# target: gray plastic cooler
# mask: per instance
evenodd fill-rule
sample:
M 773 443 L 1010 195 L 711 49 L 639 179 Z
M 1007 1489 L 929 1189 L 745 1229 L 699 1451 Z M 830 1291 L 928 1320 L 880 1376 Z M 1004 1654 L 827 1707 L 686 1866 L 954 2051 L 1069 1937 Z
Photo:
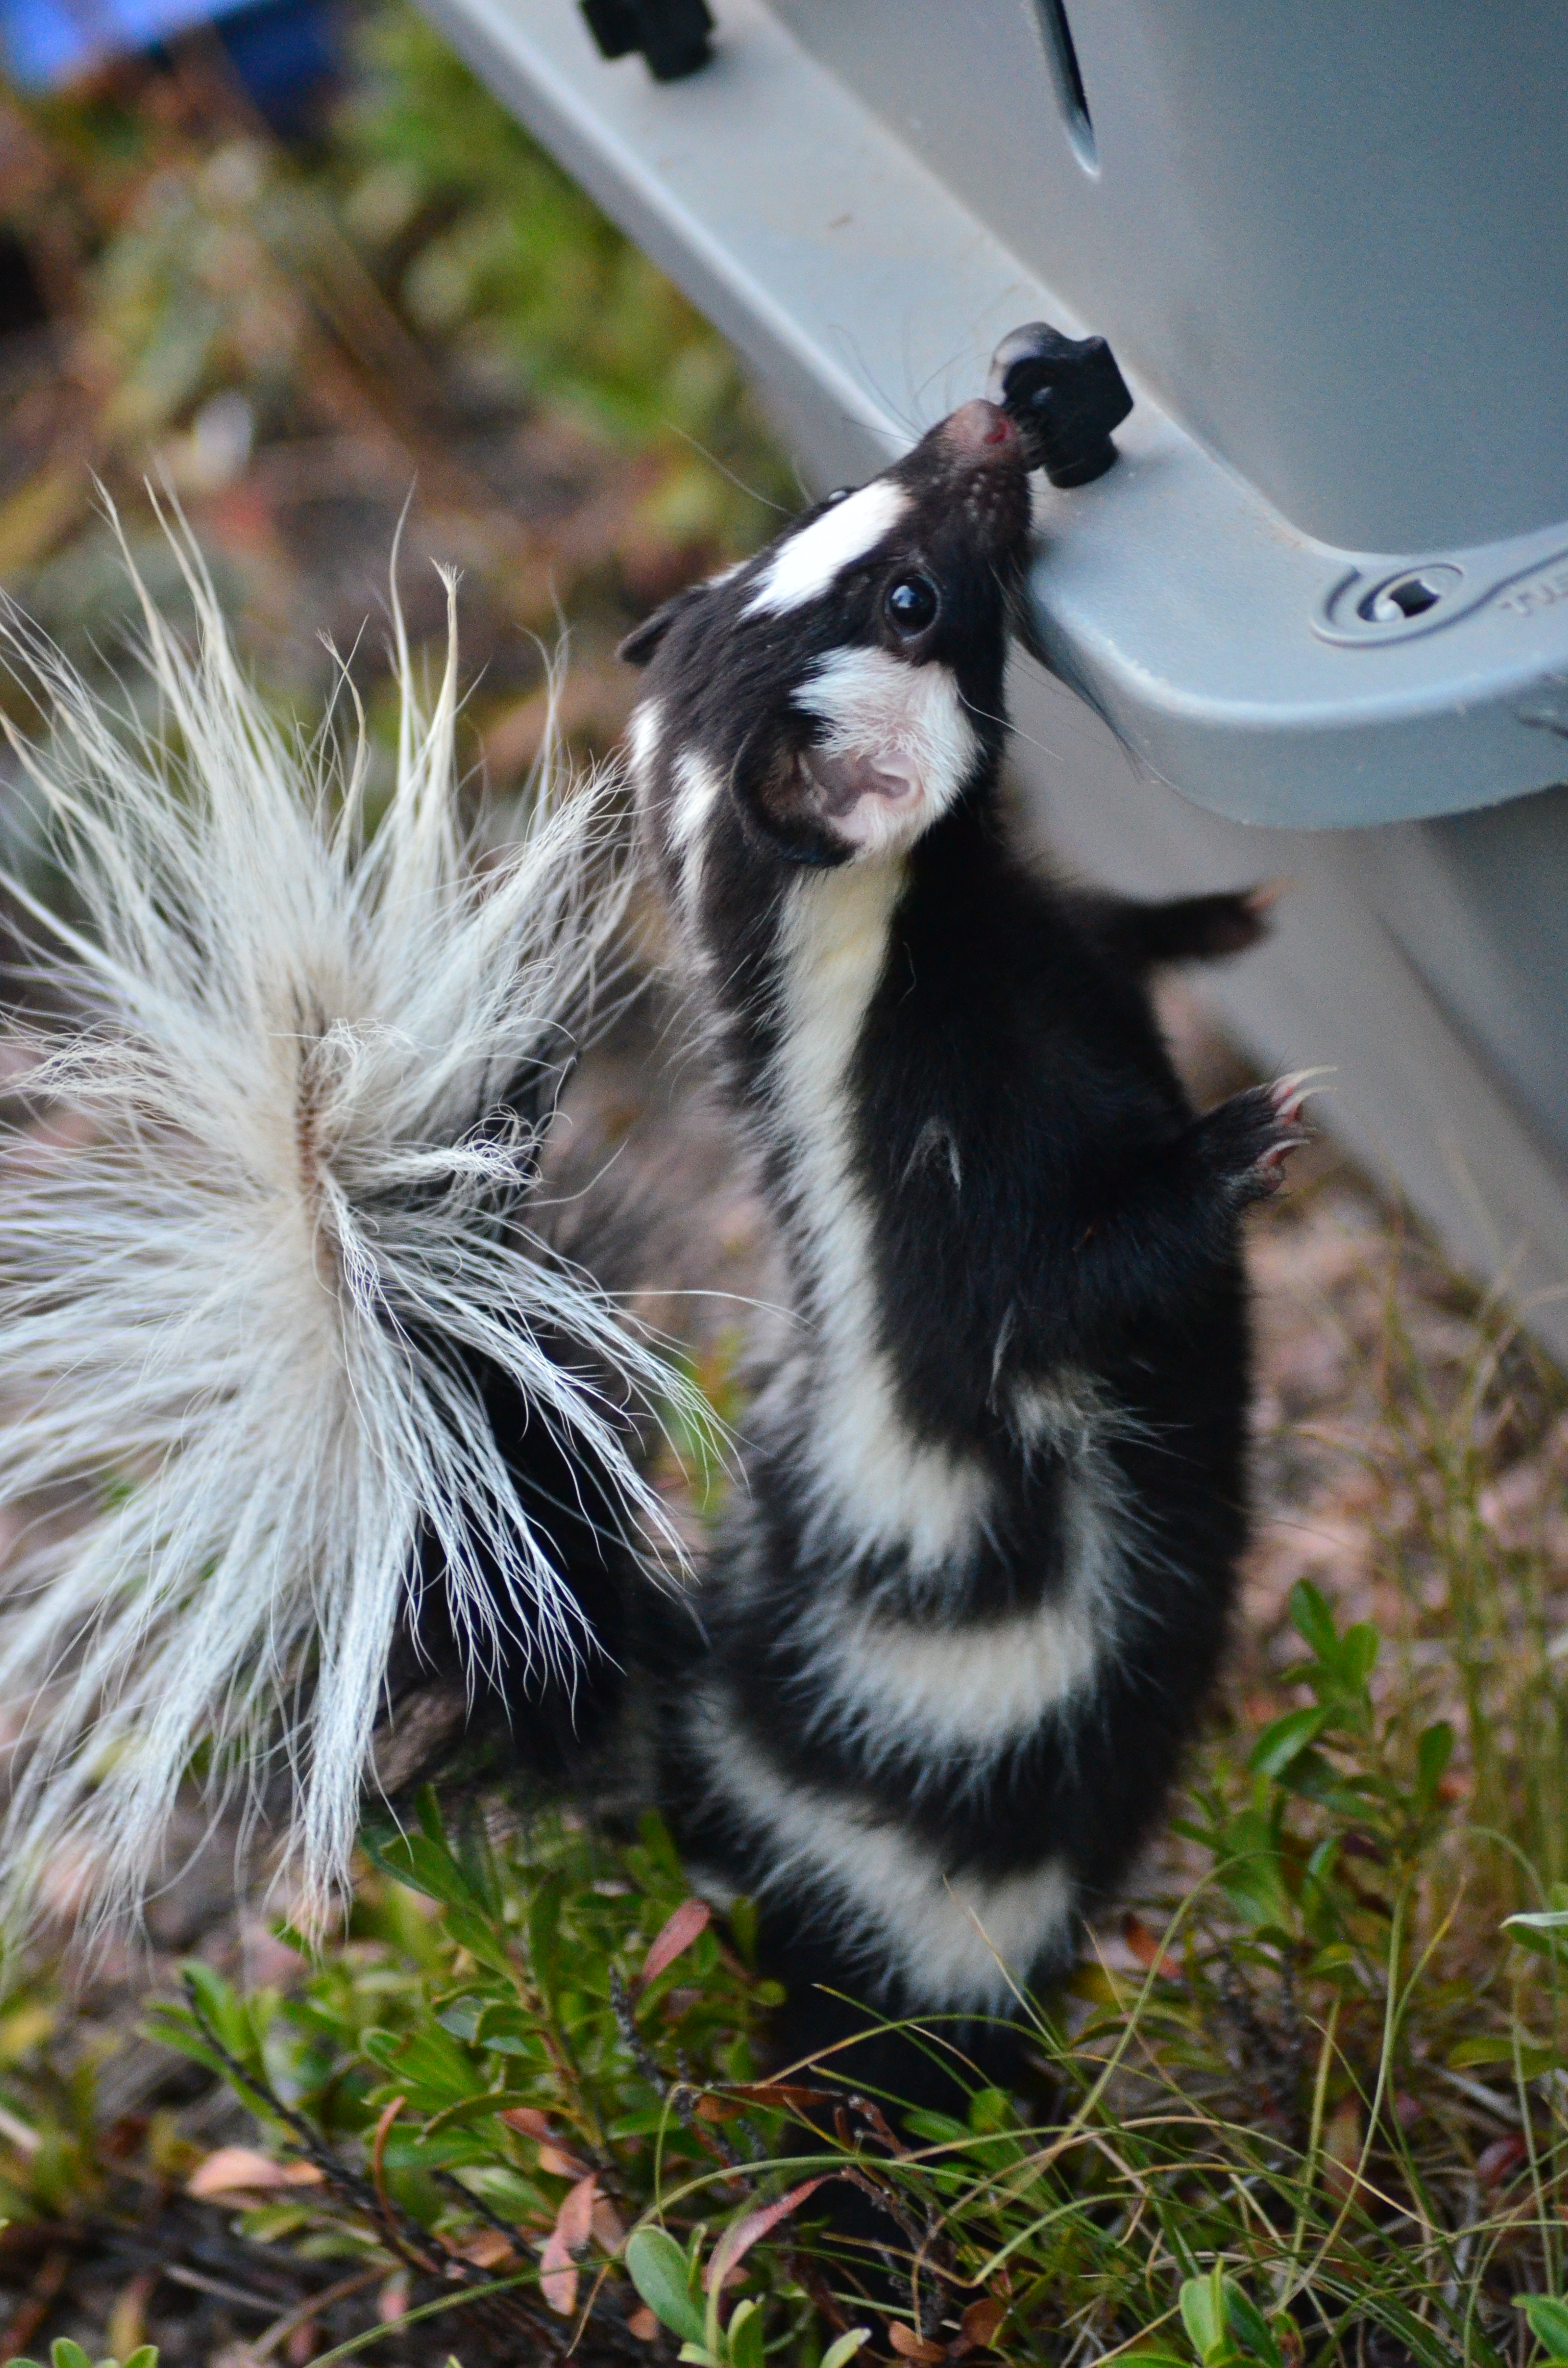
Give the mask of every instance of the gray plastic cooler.
M 826 484 L 864 473 L 982 382 L 996 339 L 1029 317 L 1108 336 L 1138 399 L 1115 470 L 1081 492 L 1042 497 L 1046 539 L 1033 585 L 1040 665 L 1019 661 L 1019 754 L 1059 851 L 1098 876 L 1147 891 L 1287 879 L 1276 939 L 1211 985 L 1226 1024 L 1267 1065 L 1335 1064 L 1330 1121 L 1370 1165 L 1392 1174 L 1472 1269 L 1509 1274 L 1544 1337 L 1567 1352 L 1568 1126 L 1568 9 L 1513 0 L 718 0 L 713 63 L 686 80 L 657 84 L 635 54 L 606 63 L 573 0 L 432 0 L 447 29 L 506 100 L 739 347 L 807 474 Z

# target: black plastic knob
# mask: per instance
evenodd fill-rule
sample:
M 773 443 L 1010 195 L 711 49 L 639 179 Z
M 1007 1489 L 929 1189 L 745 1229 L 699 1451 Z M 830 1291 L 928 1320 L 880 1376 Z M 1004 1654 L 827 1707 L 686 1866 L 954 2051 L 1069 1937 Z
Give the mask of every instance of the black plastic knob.
M 1053 485 L 1066 490 L 1090 482 L 1110 469 L 1118 456 L 1111 433 L 1130 414 L 1133 401 L 1106 339 L 1098 336 L 1074 341 L 1045 323 L 1029 323 L 1010 333 L 996 347 L 985 392 L 1007 413 L 1023 439 L 1031 466 L 1042 468 Z
M 581 0 L 582 12 L 601 55 L 611 60 L 641 51 L 654 79 L 666 83 L 690 74 L 710 62 L 714 20 L 705 0 Z

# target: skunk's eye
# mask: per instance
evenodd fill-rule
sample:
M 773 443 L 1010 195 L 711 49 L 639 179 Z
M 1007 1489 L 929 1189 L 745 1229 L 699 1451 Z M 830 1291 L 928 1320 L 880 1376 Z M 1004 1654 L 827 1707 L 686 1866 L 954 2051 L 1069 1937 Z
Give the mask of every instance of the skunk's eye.
M 894 580 L 884 596 L 885 611 L 895 632 L 906 638 L 913 638 L 923 632 L 934 622 L 939 609 L 939 598 L 936 586 L 924 575 L 917 575 Z
M 824 497 L 824 507 L 831 507 L 845 500 L 856 489 L 852 486 L 845 485 L 833 490 Z

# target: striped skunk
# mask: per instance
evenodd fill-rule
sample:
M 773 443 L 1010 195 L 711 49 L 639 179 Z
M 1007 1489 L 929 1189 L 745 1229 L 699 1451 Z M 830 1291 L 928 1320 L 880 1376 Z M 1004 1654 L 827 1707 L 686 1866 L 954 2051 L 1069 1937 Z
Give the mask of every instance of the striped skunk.
M 822 504 L 740 568 L 676 597 L 624 645 L 646 673 L 625 765 L 687 990 L 756 1161 L 787 1259 L 793 1334 L 745 1421 L 743 1486 L 685 1599 L 655 1584 L 672 1542 L 640 1452 L 668 1372 L 552 1227 L 540 1156 L 563 1076 L 591 1023 L 625 891 L 600 790 L 538 801 L 513 848 L 476 875 L 456 834 L 453 661 L 426 717 L 402 655 L 403 719 L 392 804 L 368 832 L 369 764 L 290 745 L 240 677 L 198 565 L 195 657 L 148 611 L 146 655 L 177 734 L 126 736 L 48 651 L 27 648 L 56 717 L 52 748 L 22 756 L 71 852 L 88 926 L 34 916 L 70 1024 L 38 1042 L 27 1090 L 85 1113 L 90 1135 L 21 1133 L 0 1171 L 4 1497 L 31 1512 L 0 1635 L 0 1699 L 36 1695 L 1 1847 L 16 1896 L 64 1849 L 89 1857 L 101 1896 L 134 1897 L 150 1874 L 177 1785 L 291 1782 L 299 1860 L 319 1905 L 343 1878 L 372 1727 L 397 1640 L 457 1654 L 475 1699 L 504 1699 L 524 1759 L 569 1777 L 570 1731 L 603 1736 L 627 1691 L 656 1724 L 656 1789 L 701 1888 L 757 1898 L 765 1963 L 790 1988 L 778 2038 L 790 2055 L 842 2039 L 858 1998 L 894 2013 L 983 2018 L 1068 1962 L 1081 1915 L 1115 1887 L 1156 1815 L 1221 1653 L 1245 1522 L 1246 1324 L 1237 1230 L 1300 1140 L 1300 1083 L 1250 1090 L 1195 1118 L 1151 1015 L 1151 967 L 1238 951 L 1263 925 L 1245 894 L 1145 905 L 1063 888 L 1015 851 L 1002 789 L 1005 655 L 1030 531 L 1028 450 L 1003 409 L 968 403 L 870 484 Z
M 1150 906 L 1068 891 L 1015 852 L 1002 794 L 1005 650 L 1030 532 L 1027 447 L 1005 410 L 970 402 L 859 491 L 832 498 L 744 568 L 669 603 L 624 645 L 648 676 L 629 731 L 631 773 L 691 984 L 785 1242 L 799 1332 L 748 1417 L 744 1487 L 710 1554 L 662 1697 L 663 1797 L 700 1885 L 759 1901 L 764 1959 L 789 1987 L 779 2042 L 790 2057 L 845 2043 L 870 2000 L 890 2016 L 944 2016 L 971 2052 L 997 2053 L 973 2022 L 1066 1969 L 1084 1911 L 1113 1892 L 1152 1825 L 1217 1667 L 1245 1530 L 1246 1321 L 1237 1233 L 1243 1211 L 1275 1190 L 1300 1133 L 1301 1081 L 1248 1090 L 1195 1119 L 1153 1023 L 1146 979 L 1154 963 L 1234 951 L 1260 933 L 1260 899 L 1221 895 Z M 931 2081 L 915 2049 L 892 2039 L 856 2048 L 846 2069 L 905 2099 Z

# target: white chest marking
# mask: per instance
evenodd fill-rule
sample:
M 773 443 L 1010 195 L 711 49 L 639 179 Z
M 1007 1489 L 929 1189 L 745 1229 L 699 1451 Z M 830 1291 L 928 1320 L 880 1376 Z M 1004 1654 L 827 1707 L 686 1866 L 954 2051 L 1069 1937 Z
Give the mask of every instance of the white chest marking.
M 800 1180 L 801 1224 L 814 1277 L 808 1309 L 817 1349 L 808 1386 L 809 1456 L 820 1490 L 822 1529 L 868 1546 L 906 1553 L 913 1569 L 929 1569 L 966 1554 L 980 1536 L 994 1485 L 977 1462 L 917 1440 L 903 1416 L 890 1360 L 879 1344 L 870 1213 L 854 1173 L 847 1074 L 884 964 L 891 920 L 905 879 L 902 862 L 887 858 L 802 878 L 789 892 L 780 924 L 782 1040 L 772 1076 L 778 1125 Z
M 823 594 L 843 570 L 863 557 L 891 531 L 908 507 L 909 496 L 903 488 L 884 479 L 876 479 L 838 503 L 781 544 L 758 579 L 746 606 L 746 614 L 786 611 Z
M 1004 2010 L 1014 1998 L 1008 1975 L 1024 1980 L 1042 1955 L 1062 1946 L 1073 1909 L 1073 1884 L 1059 1861 L 1051 1856 L 1018 1874 L 990 1880 L 969 1873 L 946 1878 L 932 1854 L 910 1834 L 839 1801 L 789 1783 L 777 1768 L 728 1725 L 718 1704 L 699 1704 L 693 1717 L 719 1795 L 767 1839 L 767 1870 L 757 1886 L 763 1895 L 780 1887 L 804 1895 L 850 1941 L 861 1938 L 867 1968 L 904 1975 L 931 2009 Z
M 814 753 L 823 762 L 849 769 L 862 766 L 902 795 L 868 793 L 833 821 L 838 833 L 867 854 L 909 846 L 951 805 L 976 768 L 983 749 L 950 669 L 934 661 L 915 666 L 879 648 L 846 648 L 825 658 L 796 690 L 795 704 L 828 726 Z

